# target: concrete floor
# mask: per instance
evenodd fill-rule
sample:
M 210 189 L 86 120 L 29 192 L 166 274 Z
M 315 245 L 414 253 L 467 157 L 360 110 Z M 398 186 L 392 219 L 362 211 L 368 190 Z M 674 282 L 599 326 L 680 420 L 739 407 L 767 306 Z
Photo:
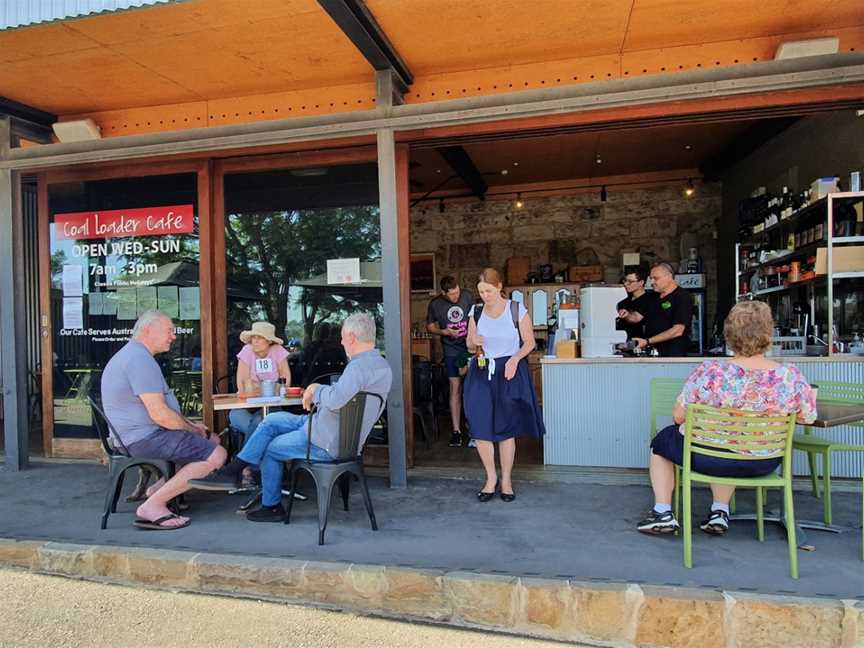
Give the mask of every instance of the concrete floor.
M 635 532 L 635 524 L 652 503 L 649 486 L 593 483 L 559 483 L 516 481 L 517 501 L 507 504 L 498 499 L 482 504 L 473 497 L 480 481 L 413 478 L 407 490 L 388 489 L 382 479 L 371 478 L 372 497 L 381 531 L 371 532 L 359 493 L 352 492 L 351 511 L 345 513 L 334 500 L 325 546 L 317 546 L 317 519 L 315 501 L 297 502 L 291 526 L 249 523 L 234 511 L 244 497 L 192 491 L 188 498 L 193 523 L 186 529 L 168 532 L 141 531 L 132 527 L 133 505 L 123 502 L 104 532 L 98 528 L 108 469 L 84 463 L 36 463 L 31 470 L 18 473 L 0 470 L 0 537 L 108 545 L 158 547 L 196 551 L 292 557 L 308 560 L 397 565 L 549 577 L 564 576 L 579 580 L 613 581 L 864 599 L 864 564 L 861 560 L 861 492 L 835 492 L 835 522 L 851 529 L 839 535 L 809 532 L 816 551 L 799 551 L 801 580 L 789 578 L 785 535 L 778 526 L 768 524 L 765 543 L 756 542 L 754 523 L 737 522 L 724 538 L 708 537 L 697 530 L 694 536 L 694 570 L 683 568 L 680 537 L 648 537 Z M 821 517 L 821 502 L 802 492 L 796 494 L 796 516 L 814 519 Z M 697 519 L 710 503 L 707 490 L 695 494 Z M 739 494 L 739 511 L 753 510 L 752 493 Z

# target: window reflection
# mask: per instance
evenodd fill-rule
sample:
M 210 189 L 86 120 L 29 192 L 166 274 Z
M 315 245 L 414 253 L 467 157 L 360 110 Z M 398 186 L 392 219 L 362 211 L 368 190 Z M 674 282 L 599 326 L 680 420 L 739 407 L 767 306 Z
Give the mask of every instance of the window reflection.
M 288 352 L 293 384 L 304 384 L 316 376 L 340 369 L 347 362 L 340 341 L 341 322 L 352 312 L 371 311 L 378 325 L 378 346 L 383 350 L 383 312 L 381 278 L 380 218 L 377 203 L 377 170 L 374 163 L 310 169 L 272 171 L 227 175 L 225 181 L 229 374 L 233 377 L 236 370 L 236 354 L 243 348 L 238 335 L 254 321 L 271 321 Z M 360 283 L 328 283 L 327 259 L 360 259 Z

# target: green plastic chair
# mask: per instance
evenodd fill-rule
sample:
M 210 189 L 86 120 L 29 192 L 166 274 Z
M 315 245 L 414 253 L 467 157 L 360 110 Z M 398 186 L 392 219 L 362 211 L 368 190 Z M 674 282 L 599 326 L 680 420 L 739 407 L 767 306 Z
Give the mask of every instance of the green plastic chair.
M 864 452 L 864 444 L 851 444 L 839 442 L 814 434 L 812 426 L 803 426 L 803 433 L 794 434 L 792 449 L 807 452 L 813 495 L 820 498 L 819 476 L 816 465 L 816 454 L 821 456 L 824 522 L 828 525 L 832 524 L 831 489 L 831 452 L 843 451 Z M 828 381 L 818 381 L 818 398 L 820 402 L 864 404 L 864 384 L 860 384 Z M 862 426 L 861 422 L 852 425 Z
M 769 417 L 760 413 L 698 405 L 688 405 L 686 413 L 682 481 L 684 552 L 684 566 L 692 568 L 692 482 L 715 483 L 756 489 L 757 537 L 760 542 L 764 541 L 764 515 L 765 489 L 769 487 L 783 487 L 784 503 L 791 577 L 798 579 L 797 547 L 792 494 L 792 454 L 791 447 L 795 424 L 795 414 Z M 758 477 L 745 478 L 712 476 L 699 473 L 692 469 L 692 456 L 698 454 L 729 459 L 730 435 L 735 435 L 735 450 L 766 450 L 768 454 L 756 456 L 736 453 L 734 459 L 753 460 L 782 457 L 781 472 Z
M 685 384 L 686 380 L 675 378 L 653 378 L 650 383 L 651 416 L 650 421 L 649 441 L 653 439 L 659 430 L 657 423 L 658 417 L 670 417 L 674 406 Z M 676 517 L 680 518 L 681 482 L 680 467 L 675 465 L 675 488 L 673 492 L 673 507 Z M 734 514 L 736 505 L 734 494 L 730 502 L 730 511 Z
M 650 382 L 650 422 L 649 441 L 653 440 L 659 430 L 657 423 L 659 417 L 670 417 L 677 398 L 681 392 L 686 381 L 678 378 L 653 378 Z M 675 465 L 675 488 L 673 492 L 673 509 L 680 518 L 680 490 L 681 486 L 680 467 Z

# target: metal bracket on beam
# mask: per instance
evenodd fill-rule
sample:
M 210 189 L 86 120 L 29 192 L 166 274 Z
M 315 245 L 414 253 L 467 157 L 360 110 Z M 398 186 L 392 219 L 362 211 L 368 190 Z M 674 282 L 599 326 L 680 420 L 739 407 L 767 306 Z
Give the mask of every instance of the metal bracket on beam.
M 318 0 L 319 4 L 329 15 L 376 71 L 391 70 L 399 79 L 400 85 L 407 89 L 413 82 L 413 76 L 407 66 L 362 0 Z
M 40 110 L 4 97 L 0 94 L 0 115 L 4 114 L 16 118 L 39 125 L 50 128 L 52 124 L 56 122 L 58 118 L 55 114 Z
M 444 159 L 448 164 L 462 179 L 469 187 L 474 195 L 483 200 L 488 190 L 488 186 L 481 173 L 474 163 L 465 149 L 461 146 L 448 146 L 446 147 L 439 147 L 435 149 Z
M 398 75 L 391 69 L 376 71 L 376 105 L 381 108 L 390 108 L 404 103 L 404 95 L 408 89 L 402 82 Z

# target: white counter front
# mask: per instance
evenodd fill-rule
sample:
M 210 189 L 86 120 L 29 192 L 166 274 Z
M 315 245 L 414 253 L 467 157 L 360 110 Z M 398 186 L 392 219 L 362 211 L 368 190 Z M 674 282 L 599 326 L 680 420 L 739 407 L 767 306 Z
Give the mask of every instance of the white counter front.
M 542 358 L 543 387 L 543 414 L 547 432 L 544 442 L 544 464 L 638 468 L 647 468 L 650 416 L 650 382 L 653 377 L 684 378 L 705 358 L 585 358 L 570 359 Z M 795 357 L 776 360 L 798 365 L 809 381 L 831 380 L 849 382 L 864 382 L 864 357 L 825 358 Z M 842 477 L 860 476 L 864 470 L 864 458 L 861 453 L 837 453 L 832 459 L 832 475 Z M 819 433 L 857 443 L 864 443 L 864 426 L 839 426 Z M 803 453 L 795 453 L 795 473 L 806 473 Z M 660 427 L 671 423 L 671 411 L 669 417 L 657 422 Z

